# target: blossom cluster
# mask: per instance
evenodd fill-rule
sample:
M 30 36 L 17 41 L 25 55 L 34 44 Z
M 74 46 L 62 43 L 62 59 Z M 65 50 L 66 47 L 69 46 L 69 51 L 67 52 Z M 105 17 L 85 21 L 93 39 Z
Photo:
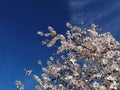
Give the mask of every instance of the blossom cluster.
M 41 42 L 43 45 L 47 45 L 47 47 L 51 47 L 55 45 L 56 41 L 60 41 L 59 45 L 56 52 L 53 56 L 50 56 L 50 60 L 48 61 L 47 62 L 47 67 L 42 67 L 43 72 L 45 73 L 41 74 L 42 78 L 38 78 L 40 77 L 31 73 L 33 72 L 26 70 L 26 71 L 28 75 L 32 75 L 32 76 L 38 83 L 40 85 L 36 87 L 40 89 L 38 90 L 120 90 L 120 43 L 117 41 L 115 39 L 109 32 L 102 32 L 101 28 L 94 24 L 93 23 L 89 29 L 81 29 L 81 28 L 77 26 L 73 26 L 69 23 L 65 24 L 68 28 L 68 29 L 65 35 L 59 34 L 51 27 L 50 26 L 48 27 L 49 33 L 43 33 L 42 31 L 38 31 L 38 35 L 43 36 L 48 38 Z M 41 64 L 40 60 L 38 63 Z
M 15 81 L 17 88 L 19 88 L 20 90 L 24 90 L 24 86 L 22 82 L 17 80 L 16 79 L 16 83 Z

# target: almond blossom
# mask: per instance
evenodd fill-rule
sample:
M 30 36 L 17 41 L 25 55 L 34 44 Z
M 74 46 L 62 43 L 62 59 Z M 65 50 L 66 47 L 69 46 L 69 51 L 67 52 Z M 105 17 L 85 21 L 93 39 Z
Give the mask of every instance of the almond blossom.
M 39 61 L 39 63 L 42 67 L 43 73 L 41 74 L 42 78 L 40 78 L 30 70 L 27 70 L 26 74 L 32 76 L 34 80 L 38 83 L 39 87 L 37 86 L 36 85 L 36 89 L 41 88 L 40 90 L 114 90 L 120 90 L 120 43 L 117 41 L 115 39 L 109 32 L 101 32 L 101 28 L 94 24 L 92 24 L 90 28 L 86 29 L 83 28 L 83 29 L 77 26 L 72 26 L 72 24 L 68 23 L 66 25 L 69 29 L 66 33 L 66 35 L 58 34 L 57 33 L 51 26 L 48 27 L 49 33 L 44 33 L 41 31 L 38 32 L 38 35 L 48 38 L 43 41 L 42 40 L 43 45 L 47 45 L 47 47 L 51 47 L 55 45 L 57 42 L 55 41 L 59 41 L 56 53 L 55 52 L 53 56 L 50 56 L 50 60 L 48 61 L 47 62 L 47 66 L 43 67 Z M 20 86 L 17 82 L 17 86 L 21 87 L 21 83 Z

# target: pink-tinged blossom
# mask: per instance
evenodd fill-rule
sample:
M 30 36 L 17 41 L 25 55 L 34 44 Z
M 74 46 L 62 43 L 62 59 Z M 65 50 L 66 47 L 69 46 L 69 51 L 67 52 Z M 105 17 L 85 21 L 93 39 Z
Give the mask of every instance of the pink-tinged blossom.
M 41 61 L 38 61 L 38 64 L 42 66 L 42 70 L 43 72 L 41 75 L 42 78 L 38 78 L 40 77 L 31 73 L 33 72 L 30 70 L 26 70 L 26 74 L 32 76 L 34 80 L 40 85 L 36 87 L 36 90 L 40 89 L 41 90 L 114 90 L 120 90 L 120 43 L 117 41 L 115 39 L 109 32 L 102 33 L 100 28 L 100 31 L 98 27 L 98 26 L 94 24 L 91 25 L 91 28 L 87 29 L 83 29 L 77 26 L 72 26 L 69 22 L 65 25 L 70 29 L 66 31 L 66 35 L 58 34 L 57 33 L 51 26 L 48 27 L 49 33 L 44 33 L 41 31 L 38 32 L 38 35 L 43 36 L 48 38 L 42 42 L 43 45 L 47 45 L 47 47 L 51 47 L 55 45 L 57 41 L 60 41 L 59 45 L 58 43 L 56 54 L 55 52 L 53 56 L 50 56 L 49 61 L 47 61 L 47 66 L 43 68 Z M 23 90 L 23 84 L 19 81 L 17 81 L 16 86 L 22 90 Z

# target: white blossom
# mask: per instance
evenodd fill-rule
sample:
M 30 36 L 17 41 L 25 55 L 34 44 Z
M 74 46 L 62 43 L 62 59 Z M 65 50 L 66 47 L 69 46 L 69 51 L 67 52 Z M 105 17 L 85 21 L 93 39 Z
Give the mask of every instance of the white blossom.
M 74 77 L 70 75 L 69 75 L 64 78 L 67 80 L 72 79 Z
M 33 70 L 26 70 L 25 68 L 26 74 L 27 75 L 31 75 L 32 71 Z
M 42 83 L 41 79 L 36 75 L 33 75 L 33 77 L 38 84 L 39 82 L 40 86 Z
M 42 31 L 38 31 L 37 33 L 38 35 L 43 36 L 43 32 Z
M 114 70 L 119 71 L 120 70 L 120 66 L 115 62 L 114 62 L 111 67 L 111 70 Z
M 93 84 L 93 86 L 94 88 L 99 87 L 99 83 L 97 83 L 96 80 Z
M 106 59 L 102 59 L 102 63 L 105 64 L 109 63 L 108 62 L 108 60 Z
M 110 89 L 113 89 L 118 90 L 117 87 L 118 87 L 118 83 L 116 83 L 115 80 L 112 84 L 111 82 Z
M 111 76 L 109 76 L 105 79 L 115 81 L 116 79 L 116 77 L 114 77 L 110 75 Z
M 16 83 L 15 81 L 17 88 L 19 88 L 20 90 L 24 90 L 24 86 L 21 82 L 21 81 L 16 80 Z
M 89 28 L 88 32 L 89 31 L 92 37 L 97 37 L 98 35 L 98 33 L 94 30 L 90 30 Z
M 69 23 L 66 23 L 66 26 L 70 29 L 66 31 L 66 35 L 58 34 L 56 32 L 51 26 L 48 26 L 49 33 L 44 33 L 41 31 L 36 32 L 41 36 L 47 37 L 47 39 L 43 41 L 42 42 L 43 45 L 47 45 L 47 47 L 51 47 L 55 45 L 57 42 L 57 49 L 56 54 L 55 54 L 48 59 L 51 59 L 47 61 L 47 66 L 45 67 L 42 66 L 42 62 L 38 59 L 38 64 L 41 65 L 43 73 L 41 74 L 41 78 L 35 74 L 33 74 L 32 70 L 26 70 L 26 74 L 32 76 L 34 80 L 40 85 L 36 87 L 36 90 L 87 90 L 111 90 L 116 89 L 114 90 L 119 90 L 120 84 L 119 85 L 120 79 L 120 43 L 117 41 L 115 39 L 109 32 L 103 32 L 105 33 L 98 32 L 99 27 L 97 25 L 93 24 L 92 24 L 90 29 L 81 29 L 81 28 L 77 26 L 73 26 Z M 20 90 L 24 90 L 24 86 L 20 81 L 16 81 L 17 86 Z M 56 41 L 61 41 L 59 42 Z
M 71 58 L 70 60 L 74 65 L 76 61 L 76 59 L 72 58 Z
M 107 88 L 106 87 L 101 85 L 100 88 L 100 90 L 107 90 Z

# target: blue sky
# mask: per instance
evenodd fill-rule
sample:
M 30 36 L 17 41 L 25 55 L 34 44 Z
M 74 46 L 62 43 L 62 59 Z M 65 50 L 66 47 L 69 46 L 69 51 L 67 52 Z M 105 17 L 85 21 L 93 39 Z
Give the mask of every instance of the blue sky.
M 47 47 L 41 45 L 41 42 L 42 38 L 38 36 L 36 32 L 40 30 L 47 32 L 47 26 L 52 26 L 56 29 L 58 33 L 64 33 L 66 29 L 65 24 L 67 22 L 69 22 L 75 25 L 79 25 L 81 21 L 84 21 L 86 25 L 90 25 L 90 23 L 94 23 L 100 26 L 105 30 L 103 31 L 109 31 L 119 42 L 120 40 L 120 34 L 119 30 L 120 26 L 120 0 L 0 0 L 0 90 L 17 90 L 16 87 L 14 83 L 16 79 L 21 80 L 22 80 L 24 84 L 25 82 L 26 90 L 33 90 L 34 86 L 31 84 L 33 83 L 35 84 L 33 80 L 25 75 L 24 70 L 24 68 L 31 69 L 35 72 L 35 73 L 40 74 L 41 71 L 39 65 L 37 65 L 37 60 L 40 59 L 44 64 L 48 59 L 52 52 L 54 52 L 53 48 L 45 48 Z

